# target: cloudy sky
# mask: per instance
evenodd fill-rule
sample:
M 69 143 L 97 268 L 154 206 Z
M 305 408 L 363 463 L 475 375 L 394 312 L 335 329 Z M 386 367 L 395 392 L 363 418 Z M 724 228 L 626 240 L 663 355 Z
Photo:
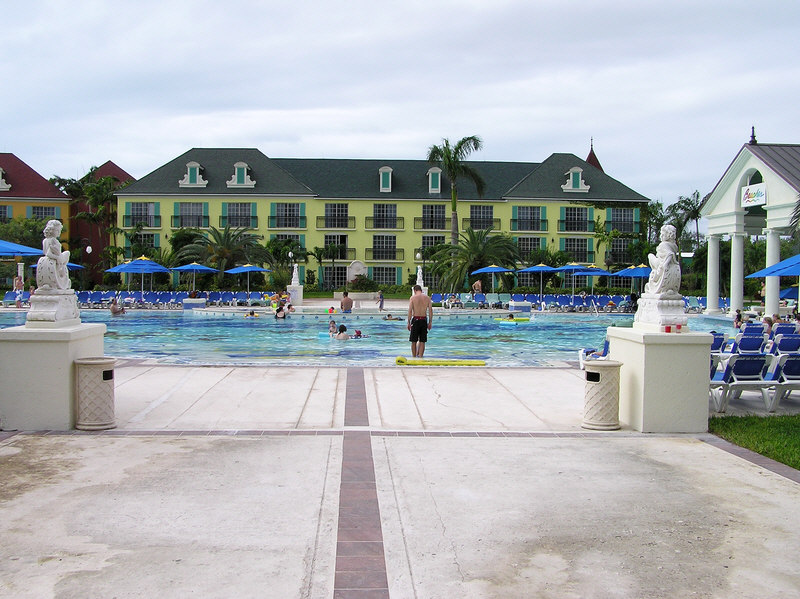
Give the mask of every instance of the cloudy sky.
M 696 190 L 709 193 L 755 125 L 759 142 L 800 143 L 800 2 L 723 0 L 652 2 L 644 0 L 430 0 L 321 2 L 139 0 L 135 1 L 31 0 L 4 5 L 0 41 L 0 151 L 13 153 L 45 176 L 77 177 L 109 158 L 138 178 L 192 147 L 255 147 L 273 157 L 424 158 L 428 147 L 445 137 L 482 136 L 485 146 L 475 159 L 542 162 L 552 152 L 571 152 L 585 159 L 591 141 L 606 172 L 649 198 L 669 203 Z

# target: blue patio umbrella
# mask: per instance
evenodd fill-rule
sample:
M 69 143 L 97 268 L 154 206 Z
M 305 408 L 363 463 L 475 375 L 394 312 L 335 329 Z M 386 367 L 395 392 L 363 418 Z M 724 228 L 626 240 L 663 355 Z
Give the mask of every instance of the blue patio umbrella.
M 614 276 L 623 277 L 627 277 L 631 278 L 631 293 L 633 290 L 633 279 L 638 278 L 640 279 L 649 278 L 652 269 L 648 266 L 643 264 L 636 266 L 633 265 L 612 274 Z
M 575 262 L 571 262 L 566 265 L 556 268 L 555 271 L 564 273 L 569 272 L 574 274 L 575 272 L 586 268 L 586 266 L 579 264 Z M 573 275 L 572 280 L 572 303 L 574 303 L 575 289 L 575 278 Z
M 611 276 L 611 273 L 595 265 L 588 265 L 581 270 L 577 270 L 572 272 L 573 276 L 587 276 L 592 277 L 591 288 L 591 295 L 594 295 L 593 291 L 594 281 L 594 277 L 599 276 Z
M 746 278 L 760 278 L 768 276 L 800 276 L 800 255 L 796 255 L 760 270 L 747 276 Z
M 86 268 L 82 265 L 77 264 L 70 262 L 67 263 L 67 268 L 70 270 L 75 270 L 82 269 Z M 38 265 L 39 264 L 32 264 L 31 263 L 30 268 L 36 269 Z
M 508 273 L 515 272 L 511 269 L 495 265 L 489 265 L 491 266 L 484 267 L 471 272 L 470 274 L 486 274 L 491 273 L 492 277 L 492 292 L 494 292 L 495 282 L 495 273 Z
M 218 270 L 207 266 L 192 262 L 192 263 L 178 267 L 170 269 L 174 271 L 185 272 L 192 272 L 192 289 L 195 290 L 196 274 L 198 272 L 218 272 Z
M 142 256 L 134 260 L 130 261 L 105 270 L 106 272 L 119 273 L 137 273 L 142 274 L 141 285 L 141 290 L 143 294 L 143 274 L 161 272 L 170 273 L 169 269 L 144 256 Z
M 796 285 L 789 288 L 781 290 L 780 295 L 780 299 L 791 299 L 798 300 L 798 288 Z
M 524 268 L 517 271 L 517 273 L 531 273 L 538 272 L 540 275 L 540 300 L 543 293 L 543 273 L 548 272 L 554 272 L 557 268 L 540 263 L 540 264 Z
M 271 272 L 271 269 L 266 269 L 261 267 L 249 264 L 245 264 L 245 265 L 226 270 L 225 272 L 230 274 L 234 274 L 247 273 L 247 287 L 248 299 L 250 294 L 249 281 L 249 274 L 252 272 Z
M 41 249 L 33 248 L 8 241 L 0 240 L 0 256 L 35 256 L 44 254 Z

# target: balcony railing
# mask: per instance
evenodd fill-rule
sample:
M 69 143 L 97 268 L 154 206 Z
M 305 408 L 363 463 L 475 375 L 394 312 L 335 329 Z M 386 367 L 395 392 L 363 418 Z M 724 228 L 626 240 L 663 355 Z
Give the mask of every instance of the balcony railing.
M 161 228 L 161 215 L 155 215 L 139 216 L 131 215 L 123 215 L 123 227 L 134 227 L 141 223 L 145 228 Z
M 605 231 L 610 232 L 616 230 L 622 233 L 640 233 L 640 223 L 632 221 L 605 221 Z
M 258 216 L 220 216 L 219 221 L 221 227 L 229 226 L 233 228 L 241 228 L 258 229 Z
M 584 263 L 594 263 L 595 251 L 566 251 L 571 257 L 572 262 Z
M 450 229 L 450 220 L 443 217 L 414 217 L 414 230 L 443 231 Z
M 370 261 L 404 261 L 404 248 L 365 248 L 365 260 Z
M 404 229 L 404 217 L 381 217 L 367 216 L 365 219 L 365 229 L 397 229 L 401 230 Z
M 613 264 L 626 264 L 631 262 L 631 257 L 629 252 L 624 252 L 617 251 L 613 252 L 607 252 L 606 256 L 606 260 Z
M 482 230 L 487 229 L 500 230 L 500 218 L 462 218 L 462 228 L 465 229 L 470 228 L 474 230 Z
M 335 255 L 335 260 L 355 260 L 356 256 L 356 249 L 349 247 L 340 247 L 338 252 L 336 256 Z M 327 266 L 330 264 L 331 258 L 327 257 L 322 260 L 321 266 Z
M 171 218 L 171 228 L 209 228 L 209 216 L 191 215 L 187 215 L 183 216 L 179 215 L 173 215 Z
M 558 220 L 558 228 L 559 232 L 594 232 L 594 221 L 588 220 Z
M 511 231 L 548 231 L 548 221 L 540 219 L 511 219 Z
M 317 229 L 355 229 L 355 216 L 317 216 L 316 223 Z
M 303 229 L 307 228 L 307 216 L 268 216 L 268 227 L 271 228 L 294 229 Z

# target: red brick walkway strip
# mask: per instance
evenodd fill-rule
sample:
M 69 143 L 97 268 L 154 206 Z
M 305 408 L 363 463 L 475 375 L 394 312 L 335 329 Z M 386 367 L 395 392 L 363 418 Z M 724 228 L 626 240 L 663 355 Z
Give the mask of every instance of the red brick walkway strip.
M 344 430 L 342 468 L 340 490 L 337 547 L 334 586 L 334 599 L 388 599 L 389 595 L 379 506 L 377 496 L 370 431 L 366 430 Z M 368 419 L 363 371 L 359 368 L 348 368 L 345 403 L 345 426 L 368 426 Z

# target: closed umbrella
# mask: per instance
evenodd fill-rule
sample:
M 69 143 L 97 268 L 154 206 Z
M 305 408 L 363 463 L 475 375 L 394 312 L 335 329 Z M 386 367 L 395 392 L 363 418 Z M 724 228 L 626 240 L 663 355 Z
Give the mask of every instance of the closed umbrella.
M 533 266 L 528 267 L 518 270 L 517 273 L 532 272 L 538 272 L 540 275 L 540 301 L 543 294 L 543 273 L 548 272 L 553 272 L 557 270 L 556 268 L 540 263 L 540 264 Z
M 225 272 L 230 274 L 234 274 L 247 273 L 247 287 L 248 299 L 250 294 L 249 281 L 249 276 L 250 272 L 271 272 L 271 270 L 249 264 L 245 264 L 245 265 L 227 270 Z
M 198 272 L 218 272 L 218 270 L 207 266 L 192 262 L 192 263 L 178 267 L 170 269 L 174 271 L 185 272 L 191 272 L 193 281 L 192 286 L 192 290 L 195 290 L 196 274 Z
M 555 271 L 560 272 L 569 272 L 574 274 L 575 272 L 587 268 L 583 265 L 573 262 L 568 264 L 561 267 L 556 268 Z M 575 304 L 574 303 L 575 289 L 575 279 L 573 275 L 572 280 L 572 298 L 571 303 Z
M 511 269 L 495 265 L 489 265 L 491 266 L 484 267 L 471 272 L 470 274 L 481 274 L 492 273 L 492 292 L 494 292 L 495 282 L 495 273 L 508 273 L 515 272 Z

